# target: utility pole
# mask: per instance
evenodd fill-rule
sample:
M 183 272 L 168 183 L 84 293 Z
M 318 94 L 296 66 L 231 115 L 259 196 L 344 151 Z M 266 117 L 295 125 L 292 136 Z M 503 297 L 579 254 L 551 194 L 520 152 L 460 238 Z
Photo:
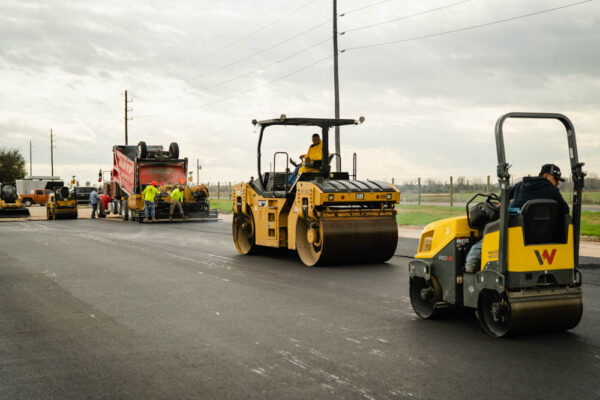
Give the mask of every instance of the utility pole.
M 30 140 L 29 152 L 30 158 L 30 172 L 29 176 L 32 176 L 32 141 Z
M 124 118 L 125 138 L 125 145 L 128 145 L 128 121 L 133 119 L 130 117 L 128 117 L 128 112 L 133 111 L 132 108 L 128 108 L 128 103 L 132 102 L 132 99 L 128 99 L 127 89 L 126 91 L 125 89 L 124 106 Z
M 199 160 L 197 157 L 197 170 L 196 181 L 198 182 L 196 182 L 199 186 L 199 171 L 201 168 L 200 163 L 199 165 Z
M 54 176 L 53 167 L 53 150 L 54 146 L 53 141 L 53 132 L 51 128 L 50 131 L 50 146 L 51 164 L 51 176 Z
M 333 52 L 334 60 L 333 58 L 334 66 L 334 92 L 335 114 L 336 119 L 340 118 L 339 101 L 339 91 L 338 68 L 338 48 L 337 17 L 337 0 L 333 0 Z M 335 152 L 339 155 L 336 159 L 336 171 L 341 172 L 341 161 L 340 138 L 340 126 L 335 126 Z

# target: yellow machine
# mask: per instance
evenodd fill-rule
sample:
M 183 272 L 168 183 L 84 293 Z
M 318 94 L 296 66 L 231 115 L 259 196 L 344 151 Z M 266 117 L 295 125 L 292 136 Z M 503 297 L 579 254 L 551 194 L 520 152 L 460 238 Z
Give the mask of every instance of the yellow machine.
M 77 219 L 78 213 L 76 194 L 74 191 L 70 193 L 68 187 L 63 187 L 55 192 L 57 193 L 51 193 L 46 204 L 46 212 L 48 220 L 65 219 Z
M 384 262 L 392 257 L 397 246 L 398 234 L 395 205 L 399 202 L 400 193 L 394 186 L 380 181 L 362 180 L 350 179 L 348 172 L 331 172 L 330 165 L 333 155 L 329 154 L 329 129 L 336 126 L 355 125 L 360 121 L 345 119 L 287 118 L 283 114 L 279 119 L 252 122 L 260 129 L 258 143 L 258 178 L 236 185 L 233 189 L 233 237 L 237 250 L 242 254 L 250 254 L 260 247 L 285 248 L 296 250 L 302 262 L 308 266 L 327 263 Z M 310 168 L 318 172 L 301 172 L 292 186 L 286 184 L 290 174 L 288 166 L 289 158 L 287 152 L 275 152 L 271 171 L 261 174 L 260 150 L 265 129 L 273 126 L 299 126 L 318 127 L 321 131 L 322 143 L 322 160 L 313 161 Z M 277 155 L 286 159 L 286 171 L 278 172 L 276 166 Z
M 440 309 L 452 307 L 475 309 L 483 329 L 492 336 L 499 337 L 515 332 L 565 330 L 573 328 L 580 322 L 583 309 L 581 282 L 581 273 L 577 270 L 581 213 L 581 194 L 585 176 L 578 158 L 574 127 L 568 118 L 560 114 L 536 113 L 510 113 L 501 117 L 496 124 L 496 142 L 498 158 L 498 175 L 501 192 L 500 198 L 494 194 L 477 194 L 467 203 L 466 216 L 446 219 L 429 224 L 423 231 L 415 259 L 409 263 L 410 297 L 413 308 L 419 316 L 426 319 L 434 317 Z M 562 214 L 556 201 L 544 199 L 529 200 L 519 209 L 509 209 L 509 176 L 505 155 L 502 127 L 506 118 L 539 118 L 560 120 L 566 128 L 574 187 L 572 215 Z M 478 240 L 483 240 L 480 270 L 473 273 L 465 269 L 466 254 Z M 470 205 L 479 196 L 485 196 L 487 201 Z
M 0 217 L 4 217 L 8 218 L 13 217 L 26 217 L 31 215 L 27 207 L 22 204 L 17 193 L 16 185 L 12 183 L 2 183 L 0 186 Z

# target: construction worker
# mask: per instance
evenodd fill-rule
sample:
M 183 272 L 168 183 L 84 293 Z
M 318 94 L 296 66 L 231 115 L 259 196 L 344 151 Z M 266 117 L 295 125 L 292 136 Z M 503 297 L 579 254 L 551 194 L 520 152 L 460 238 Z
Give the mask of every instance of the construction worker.
M 91 193 L 89 198 L 89 202 L 92 207 L 92 210 L 91 219 L 95 219 L 96 218 L 96 214 L 99 202 L 100 202 L 99 196 L 97 192 L 95 187 L 94 186 Z
M 172 192 L 170 196 L 171 198 L 170 210 L 169 221 L 172 221 L 172 219 L 175 207 L 177 206 L 182 218 L 186 218 L 183 211 L 182 204 L 184 193 L 184 186 L 177 186 Z
M 298 177 L 299 173 L 310 172 L 319 172 L 319 167 L 322 160 L 322 145 L 320 137 L 317 133 L 312 135 L 312 143 L 308 149 L 307 153 L 299 156 L 303 163 L 296 165 L 295 169 L 292 173 L 288 178 L 287 183 L 288 186 L 292 186 Z
M 508 205 L 512 209 L 520 209 L 528 200 L 543 199 L 555 200 L 559 204 L 560 212 L 564 214 L 569 214 L 569 207 L 562 196 L 558 187 L 559 183 L 564 180 L 561 176 L 561 172 L 558 166 L 551 164 L 544 164 L 541 169 L 538 177 L 524 177 L 522 181 L 510 188 L 509 197 L 512 202 Z M 482 245 L 483 239 L 472 246 L 467 255 L 465 269 L 468 272 L 475 272 L 480 269 Z
M 149 210 L 150 208 L 151 219 L 156 222 L 155 211 L 155 199 L 156 195 L 161 192 L 157 188 L 158 184 L 156 181 L 152 181 L 151 185 L 146 186 L 142 193 L 142 197 L 144 198 L 144 216 L 145 214 L 144 222 L 147 222 L 149 219 Z

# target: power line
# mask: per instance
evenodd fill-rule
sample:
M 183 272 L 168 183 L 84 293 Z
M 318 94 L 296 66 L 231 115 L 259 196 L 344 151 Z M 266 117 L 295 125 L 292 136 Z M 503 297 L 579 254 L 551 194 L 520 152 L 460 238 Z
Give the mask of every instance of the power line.
M 441 32 L 434 33 L 415 37 L 392 41 L 376 43 L 368 45 L 358 46 L 347 48 L 341 51 L 342 53 L 348 51 L 384 46 L 412 41 L 439 36 L 465 31 L 493 25 L 529 17 L 545 13 L 567 8 L 590 2 L 594 0 L 586 0 L 578 2 L 570 3 L 565 5 L 538 11 L 513 17 L 493 21 L 489 22 Z
M 238 97 L 245 94 L 280 81 L 305 70 L 333 57 L 333 55 L 329 55 L 324 57 L 302 67 L 291 72 L 274 79 L 248 89 L 213 101 L 207 102 L 195 107 L 190 108 L 201 108 L 228 100 L 232 98 Z M 151 118 L 157 115 L 145 115 L 143 116 L 139 116 L 136 118 Z
M 223 70 L 247 60 L 257 56 L 282 45 L 283 44 L 314 30 L 330 22 L 332 19 L 328 19 L 305 30 L 274 44 L 262 49 L 257 52 L 239 59 L 230 63 L 216 68 L 201 74 L 192 78 L 188 80 L 184 80 L 185 83 L 189 83 L 209 75 Z M 174 98 L 163 98 L 155 99 L 152 101 L 161 101 L 175 99 L 180 97 L 176 97 Z
M 341 36 L 347 33 L 361 30 L 381 25 L 411 18 L 418 16 L 427 14 L 453 7 L 454 7 L 468 2 L 472 0 L 462 0 L 457 2 L 434 8 L 425 10 L 420 12 L 391 19 L 382 21 L 375 23 L 362 26 L 346 30 L 340 33 Z
M 233 77 L 219 82 L 215 84 L 201 88 L 200 91 L 210 90 L 223 85 L 231 82 L 245 77 L 253 74 L 259 71 L 263 70 L 287 60 L 307 51 L 324 43 L 329 42 L 332 38 L 327 38 L 322 40 L 300 50 L 291 54 L 281 58 L 275 61 L 257 68 L 250 71 Z M 178 99 L 190 96 L 196 93 L 187 94 L 171 98 L 170 100 Z
M 383 0 L 381 1 L 353 9 L 345 12 L 339 15 L 341 17 L 342 17 L 349 14 L 365 9 L 380 5 L 381 4 L 386 3 L 393 0 Z
M 305 8 L 317 0 L 311 0 L 306 3 L 290 12 L 279 17 L 267 24 L 262 26 L 259 28 L 246 34 L 235 40 L 230 42 L 227 44 L 212 52 L 205 54 L 200 58 L 203 59 L 213 56 L 229 48 L 251 36 L 264 30 L 274 25 L 278 22 L 288 17 Z M 186 67 L 195 64 L 199 60 L 192 62 L 185 65 Z

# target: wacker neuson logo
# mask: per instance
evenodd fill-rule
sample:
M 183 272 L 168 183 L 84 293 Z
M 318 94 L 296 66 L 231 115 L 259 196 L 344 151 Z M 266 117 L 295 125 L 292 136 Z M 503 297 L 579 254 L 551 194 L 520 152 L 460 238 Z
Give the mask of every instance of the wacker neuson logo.
M 552 265 L 554 258 L 556 254 L 556 249 L 552 249 L 551 253 L 548 253 L 548 250 L 544 249 L 541 255 L 538 249 L 534 251 L 539 263 L 539 265 L 544 265 L 544 261 L 545 261 L 549 264 L 547 265 Z

